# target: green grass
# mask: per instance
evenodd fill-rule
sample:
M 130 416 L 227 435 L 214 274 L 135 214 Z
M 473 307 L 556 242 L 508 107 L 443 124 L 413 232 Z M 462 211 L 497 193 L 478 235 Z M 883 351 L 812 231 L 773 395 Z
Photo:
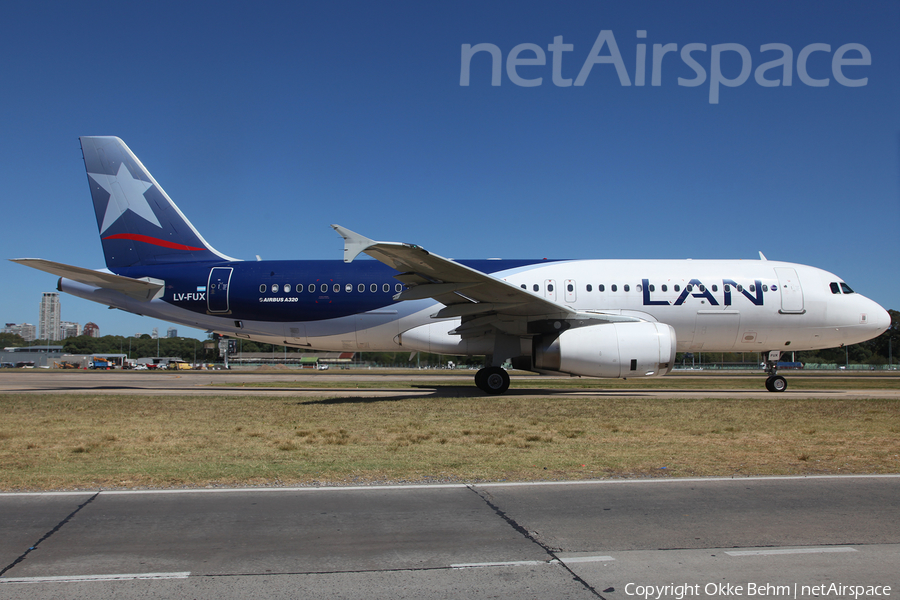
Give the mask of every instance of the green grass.
M 753 400 L 537 397 L 321 398 L 169 396 L 60 395 L 4 394 L 0 396 L 0 484 L 2 490 L 196 486 L 227 485 L 342 484 L 370 482 L 489 481 L 627 477 L 857 473 L 895 473 L 900 471 L 900 400 L 800 399 L 779 395 Z

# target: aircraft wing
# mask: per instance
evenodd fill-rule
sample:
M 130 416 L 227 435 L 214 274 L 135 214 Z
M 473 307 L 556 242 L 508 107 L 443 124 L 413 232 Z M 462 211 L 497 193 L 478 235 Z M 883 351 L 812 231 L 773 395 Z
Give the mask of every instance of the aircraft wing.
M 108 273 L 41 259 L 22 258 L 20 259 L 9 259 L 13 262 L 27 266 L 91 286 L 118 291 L 140 301 L 148 301 L 157 297 L 162 291 L 164 287 L 163 281 L 150 278 L 140 279 L 135 279 Z
M 579 312 L 572 308 L 552 301 L 485 273 L 432 253 L 417 245 L 392 242 L 377 242 L 337 225 L 331 225 L 345 239 L 344 260 L 350 262 L 363 252 L 400 272 L 396 277 L 408 288 L 395 296 L 395 300 L 411 300 L 431 298 L 446 305 L 432 317 L 437 318 L 461 317 L 473 325 L 476 318 L 479 325 L 488 324 L 503 317 L 524 318 L 525 322 L 546 319 L 588 319 L 598 322 L 619 322 L 640 320 L 627 316 L 588 312 Z

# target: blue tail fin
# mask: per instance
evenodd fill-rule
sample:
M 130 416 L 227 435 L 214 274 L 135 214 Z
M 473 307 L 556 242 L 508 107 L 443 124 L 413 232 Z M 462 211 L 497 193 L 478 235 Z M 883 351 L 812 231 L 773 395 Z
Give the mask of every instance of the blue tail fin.
M 234 260 L 218 252 L 210 246 L 182 213 L 122 140 L 116 137 L 80 137 L 83 155 L 107 267 L 112 270 L 124 267 L 185 262 Z

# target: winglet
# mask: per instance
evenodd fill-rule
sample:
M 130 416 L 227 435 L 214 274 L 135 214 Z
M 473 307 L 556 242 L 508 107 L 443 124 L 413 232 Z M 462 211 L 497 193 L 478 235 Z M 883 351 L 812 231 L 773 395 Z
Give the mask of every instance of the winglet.
M 377 243 L 372 240 L 336 224 L 332 224 L 333 229 L 343 237 L 345 241 L 344 250 L 344 263 L 351 263 L 358 255 Z
M 759 251 L 760 260 L 763 261 L 767 261 L 767 259 L 762 252 L 763 251 Z

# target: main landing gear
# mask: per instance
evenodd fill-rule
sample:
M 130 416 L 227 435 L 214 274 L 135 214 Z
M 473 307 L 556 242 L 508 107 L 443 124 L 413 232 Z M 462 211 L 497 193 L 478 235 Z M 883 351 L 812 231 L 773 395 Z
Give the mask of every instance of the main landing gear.
M 497 395 L 505 393 L 508 389 L 510 385 L 510 378 L 507 372 L 503 369 L 499 367 L 488 367 L 478 370 L 475 376 L 475 382 L 477 387 L 486 393 L 492 395 Z
M 772 351 L 764 355 L 765 359 L 765 371 L 769 376 L 766 381 L 765 385 L 767 390 L 771 392 L 784 392 L 787 388 L 787 384 L 786 380 L 783 376 L 777 375 L 777 363 L 780 358 L 781 351 Z

